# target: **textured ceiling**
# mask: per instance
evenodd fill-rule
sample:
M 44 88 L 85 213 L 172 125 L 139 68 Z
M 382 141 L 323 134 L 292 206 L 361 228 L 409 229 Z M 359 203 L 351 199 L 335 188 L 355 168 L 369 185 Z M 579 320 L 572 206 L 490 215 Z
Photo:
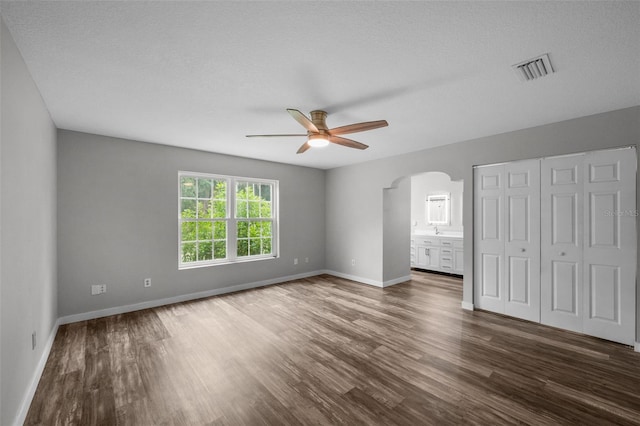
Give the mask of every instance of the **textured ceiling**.
M 58 127 L 62 128 L 313 167 L 330 168 L 640 104 L 640 2 L 284 2 L 94 1 L 2 2 L 1 12 Z M 294 154 L 305 138 L 247 139 L 245 133 L 300 133 L 305 131 L 286 113 L 285 108 L 327 110 L 329 127 L 386 118 L 390 127 L 349 136 L 371 146 L 366 152 L 335 146 Z M 514 63 L 548 52 L 557 73 L 534 82 L 520 82 L 511 67 Z

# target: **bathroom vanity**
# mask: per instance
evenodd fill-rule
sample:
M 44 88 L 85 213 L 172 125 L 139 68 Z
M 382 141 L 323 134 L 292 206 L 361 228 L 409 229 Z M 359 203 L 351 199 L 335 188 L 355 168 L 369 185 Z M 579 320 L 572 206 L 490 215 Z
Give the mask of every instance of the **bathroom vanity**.
M 463 274 L 464 263 L 463 256 L 464 252 L 463 247 L 463 234 L 451 232 L 449 233 L 436 234 L 422 233 L 413 233 L 411 237 L 411 267 L 420 269 L 437 271 L 460 275 Z

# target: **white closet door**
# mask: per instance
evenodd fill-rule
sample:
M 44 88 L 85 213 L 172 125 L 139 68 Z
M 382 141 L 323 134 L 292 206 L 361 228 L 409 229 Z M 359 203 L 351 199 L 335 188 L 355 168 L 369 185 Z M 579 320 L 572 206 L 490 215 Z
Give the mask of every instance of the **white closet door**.
M 583 178 L 582 167 L 583 155 L 545 159 L 541 160 L 541 323 L 582 333 L 582 277 L 583 193 Z
M 504 223 L 503 219 L 504 207 L 504 165 L 494 165 L 496 166 L 479 167 L 474 169 L 474 265 L 474 302 L 478 308 L 500 313 L 504 313 L 503 276 L 504 264 Z
M 584 264 L 583 268 L 584 284 L 583 305 L 584 333 L 591 335 L 626 344 L 633 344 L 635 336 L 636 238 L 636 194 L 635 190 L 636 170 L 636 156 L 635 149 L 628 149 L 588 153 L 584 160 L 584 216 Z
M 532 321 L 540 322 L 540 160 L 529 160 L 509 163 L 505 165 L 504 182 L 505 192 L 504 201 L 505 215 L 505 227 L 504 284 L 505 314 Z

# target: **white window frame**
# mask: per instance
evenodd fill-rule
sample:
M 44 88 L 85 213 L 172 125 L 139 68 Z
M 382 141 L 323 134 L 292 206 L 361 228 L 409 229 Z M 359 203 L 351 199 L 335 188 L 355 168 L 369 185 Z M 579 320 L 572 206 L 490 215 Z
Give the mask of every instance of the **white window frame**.
M 279 180 L 248 177 L 244 177 L 184 171 L 178 171 L 178 266 L 178 270 L 248 262 L 279 258 Z M 182 226 L 183 220 L 181 212 L 182 197 L 181 190 L 181 182 L 183 177 L 223 180 L 227 182 L 226 198 L 227 210 L 225 218 L 211 218 L 212 221 L 226 221 L 226 258 L 187 262 L 182 262 Z M 237 182 L 264 184 L 272 184 L 271 203 L 272 218 L 236 218 L 236 186 Z M 238 222 L 251 219 L 266 220 L 271 221 L 271 253 L 238 257 L 237 252 L 237 245 L 238 237 L 237 226 Z

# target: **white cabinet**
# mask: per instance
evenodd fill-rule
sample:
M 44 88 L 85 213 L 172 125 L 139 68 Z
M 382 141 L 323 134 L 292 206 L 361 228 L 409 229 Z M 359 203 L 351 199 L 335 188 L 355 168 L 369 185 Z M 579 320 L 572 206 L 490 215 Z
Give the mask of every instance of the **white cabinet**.
M 411 242 L 411 267 L 457 274 L 463 274 L 463 242 L 461 238 L 456 238 L 436 236 L 429 236 L 413 235 Z
M 454 247 L 453 252 L 453 272 L 456 274 L 462 275 L 464 271 L 464 250 L 462 247 L 458 248 L 459 247 Z
M 435 246 L 427 245 L 417 245 L 417 259 L 416 266 L 426 269 L 435 269 L 439 268 L 440 261 L 439 248 Z

